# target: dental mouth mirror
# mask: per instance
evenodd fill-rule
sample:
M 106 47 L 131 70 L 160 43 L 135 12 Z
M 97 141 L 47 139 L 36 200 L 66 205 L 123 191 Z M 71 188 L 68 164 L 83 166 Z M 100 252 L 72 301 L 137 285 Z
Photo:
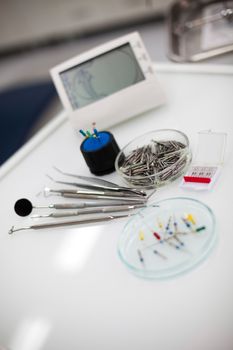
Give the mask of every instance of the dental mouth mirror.
M 24 217 L 29 215 L 32 211 L 33 210 L 33 206 L 29 199 L 25 199 L 27 198 L 23 198 L 18 200 L 17 200 L 14 206 L 15 213 L 20 216 Z
M 117 206 L 128 205 L 132 206 L 133 204 L 137 205 L 139 204 L 138 202 L 134 203 L 131 201 L 127 202 L 127 201 L 122 202 L 108 201 L 98 201 L 74 203 L 62 203 L 43 205 L 38 206 L 34 206 L 29 199 L 24 198 L 20 198 L 22 199 L 17 200 L 14 206 L 15 213 L 20 216 L 24 217 L 30 215 L 32 211 L 34 208 L 39 209 L 43 208 L 52 209 L 79 209 L 97 207 L 107 207 L 112 206 L 116 207 Z
M 11 228 L 8 232 L 8 234 L 12 234 L 15 232 L 24 230 L 35 229 L 33 230 L 42 229 L 51 228 L 69 226 L 76 225 L 91 224 L 100 222 L 111 221 L 115 219 L 128 217 L 133 215 L 135 214 L 124 214 L 122 215 L 117 215 L 115 216 L 111 215 L 104 217 L 94 217 L 87 219 L 71 221 L 55 222 L 51 223 L 39 224 L 27 226 L 16 228 L 13 225 Z
M 73 174 L 65 172 L 54 166 L 52 167 L 58 172 L 63 175 L 77 178 L 88 182 L 92 182 L 92 186 L 96 188 L 107 189 L 115 191 L 122 191 L 131 192 L 135 194 L 146 196 L 146 194 L 144 191 L 117 185 L 118 184 L 101 179 L 93 177 L 90 177 Z

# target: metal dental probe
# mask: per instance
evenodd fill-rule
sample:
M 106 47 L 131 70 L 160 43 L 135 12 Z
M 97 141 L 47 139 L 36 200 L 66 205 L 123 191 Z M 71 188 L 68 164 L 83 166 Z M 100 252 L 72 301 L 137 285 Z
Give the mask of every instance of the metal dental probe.
M 46 214 L 38 215 L 32 215 L 31 218 L 49 218 L 49 217 L 53 218 L 57 218 L 75 216 L 88 214 L 101 213 L 108 213 L 122 211 L 127 211 L 139 208 L 145 207 L 145 205 L 124 205 L 120 206 L 100 207 L 91 208 L 79 209 L 81 210 L 66 212 L 59 212 Z
M 110 215 L 105 217 L 95 217 L 87 219 L 81 220 L 69 221 L 53 223 L 38 224 L 29 226 L 27 226 L 16 228 L 13 225 L 11 228 L 8 232 L 8 234 L 12 234 L 15 232 L 24 230 L 35 229 L 35 230 L 40 229 L 52 228 L 65 226 L 80 225 L 92 223 L 96 223 L 100 222 L 111 221 L 115 219 L 128 217 L 133 215 L 135 214 L 124 214 L 126 215 L 122 215 L 114 216 Z
M 52 193 L 68 198 L 74 198 L 93 199 L 97 199 L 118 200 L 129 202 L 145 203 L 147 200 L 146 198 L 140 197 L 125 196 L 121 197 L 109 195 L 102 194 L 99 192 L 78 191 L 74 190 L 62 189 L 58 189 L 56 190 L 46 187 L 44 190 L 45 197 Z
M 140 195 L 146 196 L 146 192 L 145 192 L 142 190 L 135 189 L 117 185 L 117 184 L 101 179 L 93 177 L 82 176 L 64 172 L 58 168 L 54 166 L 53 167 L 54 169 L 63 175 L 64 175 L 81 179 L 88 182 L 92 182 L 92 185 L 90 186 L 94 186 L 96 188 L 113 190 L 114 191 L 120 191 L 131 192 Z
M 126 193 L 123 191 L 113 191 L 109 189 L 107 190 L 104 189 L 104 190 L 99 187 L 94 186 L 90 185 L 81 184 L 73 182 L 69 182 L 56 180 L 47 174 L 46 176 L 51 180 L 56 183 L 68 185 L 76 187 L 82 187 L 87 189 L 91 191 L 89 191 L 79 190 L 78 189 L 79 193 L 88 193 L 92 192 L 95 194 L 102 194 L 111 195 L 115 197 L 120 197 L 118 196 L 127 197 L 142 197 L 142 194 L 138 194 L 134 192 Z

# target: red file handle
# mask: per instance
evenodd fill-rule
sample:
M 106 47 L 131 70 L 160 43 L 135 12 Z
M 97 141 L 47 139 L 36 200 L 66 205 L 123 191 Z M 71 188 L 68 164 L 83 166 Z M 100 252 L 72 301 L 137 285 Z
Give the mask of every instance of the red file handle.
M 211 178 L 203 177 L 188 176 L 184 176 L 184 181 L 187 182 L 203 183 L 209 183 L 211 182 Z

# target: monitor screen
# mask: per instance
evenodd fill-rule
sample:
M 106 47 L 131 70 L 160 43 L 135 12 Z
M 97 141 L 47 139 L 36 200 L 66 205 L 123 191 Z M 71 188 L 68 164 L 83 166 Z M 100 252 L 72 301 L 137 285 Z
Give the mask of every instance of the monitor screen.
M 60 76 L 64 86 L 65 90 L 74 111 L 75 110 L 81 108 L 130 86 L 146 79 L 139 65 L 135 55 L 129 43 L 121 46 L 82 63 L 60 73 Z

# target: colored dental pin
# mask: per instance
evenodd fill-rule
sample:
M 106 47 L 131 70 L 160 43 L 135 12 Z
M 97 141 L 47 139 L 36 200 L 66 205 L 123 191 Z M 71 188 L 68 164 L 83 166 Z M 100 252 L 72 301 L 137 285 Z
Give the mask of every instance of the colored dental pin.
M 167 260 L 167 257 L 158 251 L 154 249 L 153 251 L 154 253 L 155 254 L 162 258 L 162 259 Z
M 138 249 L 137 251 L 139 259 L 141 263 L 144 263 L 144 259 L 140 250 Z
M 202 226 L 197 228 L 196 227 L 195 232 L 199 232 L 206 229 L 206 227 L 204 226 Z
M 156 232 L 152 230 L 152 232 L 155 238 L 159 240 L 161 240 L 161 239 L 160 235 Z
M 182 220 L 185 224 L 187 228 L 191 229 L 191 224 L 186 220 L 188 219 L 182 218 Z
M 145 237 L 144 234 L 142 230 L 140 230 L 139 233 L 139 240 L 142 241 L 146 238 Z
M 143 221 L 143 222 L 148 228 L 152 233 L 156 239 L 161 240 L 161 239 L 160 235 L 151 228 L 146 222 L 147 221 Z M 144 219 L 144 215 L 143 217 L 142 213 L 139 212 L 138 214 Z
M 178 224 L 174 216 L 173 217 L 173 224 L 175 232 L 179 231 L 178 230 Z
M 182 246 L 184 246 L 185 245 L 183 241 L 181 240 L 180 239 L 175 233 L 174 238 L 174 240 L 175 238 L 177 242 Z
M 163 229 L 163 225 L 161 221 L 158 219 L 157 222 L 160 229 Z
M 170 216 L 167 223 L 166 228 L 167 232 L 169 230 L 171 221 L 171 216 Z
M 194 225 L 196 224 L 196 220 L 194 218 L 192 214 L 187 214 L 186 219 Z

